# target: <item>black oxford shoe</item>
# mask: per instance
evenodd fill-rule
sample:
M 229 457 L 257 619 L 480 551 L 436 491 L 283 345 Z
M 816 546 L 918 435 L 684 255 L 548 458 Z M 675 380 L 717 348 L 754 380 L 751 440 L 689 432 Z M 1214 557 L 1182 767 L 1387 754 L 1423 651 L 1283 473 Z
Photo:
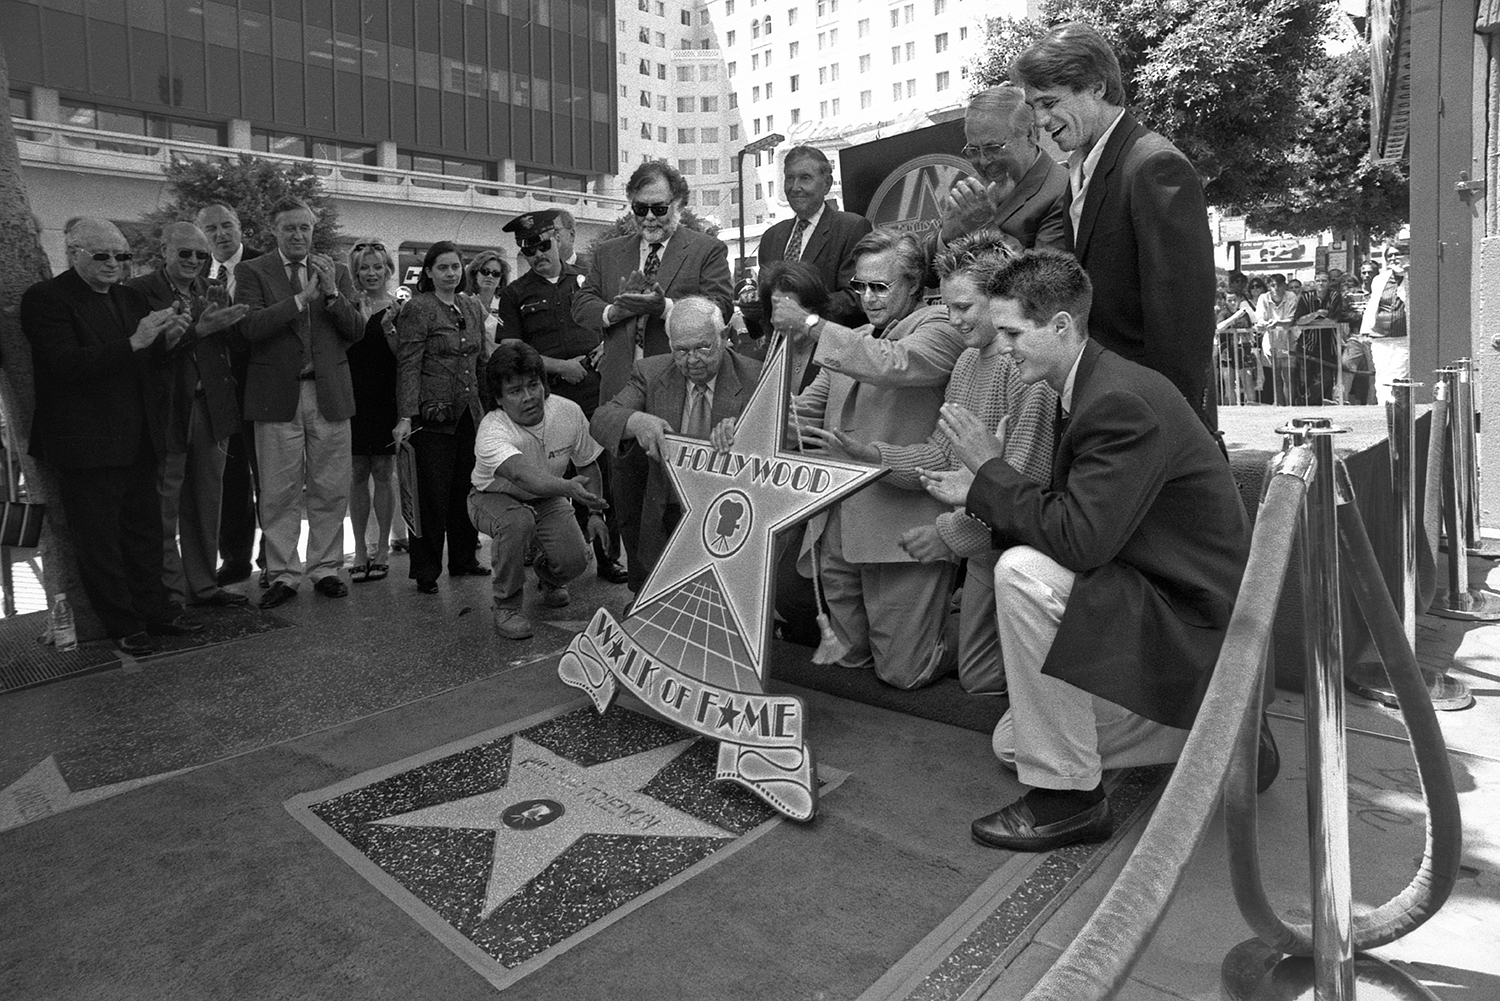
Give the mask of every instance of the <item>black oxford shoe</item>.
M 629 576 L 628 571 L 617 562 L 610 561 L 604 563 L 600 563 L 596 572 L 599 579 L 614 585 L 627 583 Z
M 1020 852 L 1036 852 L 1050 850 L 1072 844 L 1106 840 L 1112 834 L 1113 824 L 1108 798 L 1064 820 L 1039 826 L 1024 799 L 1019 799 L 998 811 L 974 821 L 971 826 L 972 837 L 983 845 Z
M 133 656 L 145 656 L 156 652 L 158 648 L 156 643 L 146 631 L 140 631 L 123 637 L 119 637 L 114 640 L 115 646 L 123 653 Z
M 330 598 L 338 598 L 346 596 L 349 592 L 348 586 L 337 576 L 329 576 L 320 579 L 314 583 L 314 589 L 317 593 Z
M 261 599 L 258 607 L 262 609 L 271 609 L 279 606 L 296 597 L 297 590 L 282 582 L 278 581 L 271 585 Z

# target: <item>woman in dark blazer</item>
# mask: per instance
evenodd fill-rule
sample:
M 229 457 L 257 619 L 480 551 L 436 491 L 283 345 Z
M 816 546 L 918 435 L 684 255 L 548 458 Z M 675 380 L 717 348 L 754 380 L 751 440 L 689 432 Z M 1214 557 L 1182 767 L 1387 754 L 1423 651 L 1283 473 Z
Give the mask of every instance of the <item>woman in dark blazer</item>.
M 476 560 L 477 534 L 468 517 L 466 503 L 474 461 L 475 432 L 482 413 L 479 388 L 484 314 L 477 300 L 463 294 L 466 276 L 461 256 L 455 244 L 445 241 L 433 245 L 426 254 L 416 296 L 402 308 L 397 323 L 398 347 L 397 411 L 401 416 L 392 433 L 398 443 L 410 436 L 415 450 L 418 501 L 422 535 L 410 539 L 410 575 L 422 594 L 435 594 L 447 539 L 449 576 L 487 576 L 492 572 Z

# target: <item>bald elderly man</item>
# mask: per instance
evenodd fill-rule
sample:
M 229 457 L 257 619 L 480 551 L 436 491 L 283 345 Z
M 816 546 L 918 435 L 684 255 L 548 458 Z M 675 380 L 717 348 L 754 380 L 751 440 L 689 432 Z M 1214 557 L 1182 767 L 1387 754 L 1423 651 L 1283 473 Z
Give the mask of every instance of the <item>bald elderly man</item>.
M 167 368 L 168 398 L 165 450 L 159 472 L 163 527 L 163 579 L 173 603 L 200 606 L 227 607 L 247 604 L 246 597 L 218 586 L 216 571 L 221 494 L 229 436 L 240 428 L 240 420 L 227 340 L 232 329 L 249 312 L 249 306 L 229 304 L 222 286 L 210 286 L 206 279 L 212 252 L 206 234 L 192 223 L 178 222 L 163 228 L 162 266 L 155 272 L 127 283 L 145 296 L 151 309 L 170 308 L 192 321 L 183 339 L 171 354 Z
M 172 612 L 163 583 L 162 515 L 157 483 L 158 463 L 165 451 L 166 383 L 162 375 L 170 353 L 187 331 L 191 319 L 170 307 L 153 311 L 140 291 L 122 286 L 132 255 L 120 230 L 104 219 L 83 218 L 67 234 L 68 271 L 28 288 L 21 301 L 21 325 L 33 353 L 35 404 L 29 453 L 57 470 L 62 508 L 72 531 L 84 593 L 119 650 L 132 656 L 155 652 L 157 636 L 200 632 L 204 626 Z

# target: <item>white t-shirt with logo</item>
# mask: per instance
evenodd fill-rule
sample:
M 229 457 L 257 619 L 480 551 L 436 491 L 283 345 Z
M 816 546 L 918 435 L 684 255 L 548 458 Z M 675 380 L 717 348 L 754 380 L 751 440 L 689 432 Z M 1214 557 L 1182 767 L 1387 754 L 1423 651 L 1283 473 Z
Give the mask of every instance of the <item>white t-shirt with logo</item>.
M 530 496 L 507 477 L 497 472 L 499 466 L 515 455 L 523 455 L 556 476 L 564 476 L 570 460 L 576 467 L 582 467 L 597 460 L 604 449 L 589 435 L 588 422 L 578 404 L 557 395 L 549 395 L 545 401 L 543 418 L 538 424 L 528 427 L 517 425 L 500 409 L 492 410 L 482 418 L 476 433 L 475 453 L 476 461 L 471 480 L 475 489 L 482 492 L 501 492 L 519 496 Z

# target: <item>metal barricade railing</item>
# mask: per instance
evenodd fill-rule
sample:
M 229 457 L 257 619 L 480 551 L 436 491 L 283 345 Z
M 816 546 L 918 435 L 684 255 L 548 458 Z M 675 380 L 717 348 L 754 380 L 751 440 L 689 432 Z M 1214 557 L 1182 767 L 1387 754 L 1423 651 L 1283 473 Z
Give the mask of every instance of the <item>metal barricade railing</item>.
M 1315 419 L 1294 422 L 1295 436 L 1276 461 L 1258 514 L 1247 568 L 1218 663 L 1191 733 L 1162 797 L 1126 866 L 1090 919 L 1025 1001 L 1102 1001 L 1117 994 L 1157 927 L 1223 793 L 1232 882 L 1246 920 L 1259 937 L 1234 948 L 1224 962 L 1224 994 L 1230 999 L 1251 998 L 1267 978 L 1305 979 L 1318 998 L 1352 998 L 1355 983 L 1379 985 L 1390 998 L 1432 999 L 1432 995 L 1402 972 L 1354 953 L 1392 941 L 1423 923 L 1443 905 L 1456 880 L 1461 852 L 1461 822 L 1446 749 L 1402 619 L 1392 602 L 1332 445 L 1331 421 Z M 1404 892 L 1373 911 L 1354 918 L 1351 906 L 1339 589 L 1341 555 L 1349 564 L 1357 607 L 1369 624 L 1407 724 L 1428 809 L 1427 850 L 1419 871 Z M 1271 907 L 1261 882 L 1256 837 L 1257 746 L 1262 714 L 1265 664 L 1276 609 L 1298 523 L 1303 522 L 1303 586 L 1309 654 L 1307 732 L 1314 899 L 1312 926 L 1287 925 Z
M 1280 329 L 1268 332 L 1263 328 L 1228 328 L 1217 332 L 1214 345 L 1214 367 L 1217 374 L 1220 406 L 1269 404 L 1278 407 L 1337 405 L 1347 404 L 1354 374 L 1342 370 L 1345 346 L 1352 334 L 1347 322 L 1298 325 L 1279 325 Z

